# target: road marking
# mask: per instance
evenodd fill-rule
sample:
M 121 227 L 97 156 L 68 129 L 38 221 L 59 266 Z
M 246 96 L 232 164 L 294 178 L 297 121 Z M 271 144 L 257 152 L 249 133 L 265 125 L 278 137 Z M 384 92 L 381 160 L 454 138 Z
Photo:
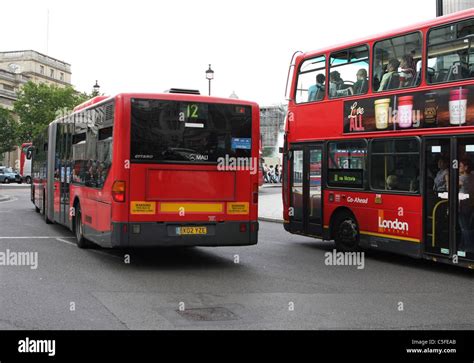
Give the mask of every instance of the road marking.
M 11 197 L 13 198 L 5 201 L 1 201 L 0 204 L 4 204 L 13 202 L 18 200 L 17 198 L 13 197 Z
M 70 239 L 75 238 L 75 237 L 51 236 L 14 236 L 10 237 L 0 236 L 0 239 L 50 239 L 65 238 Z
M 88 249 L 87 251 L 93 252 L 99 254 L 105 255 L 105 256 L 117 258 L 121 260 L 122 258 L 121 256 L 117 256 L 100 250 Z M 75 240 L 75 237 L 64 237 L 60 238 L 59 237 L 55 238 L 57 241 L 62 242 L 69 245 L 76 246 L 77 246 L 77 244 L 73 242 L 65 240 L 65 238 L 74 238 Z

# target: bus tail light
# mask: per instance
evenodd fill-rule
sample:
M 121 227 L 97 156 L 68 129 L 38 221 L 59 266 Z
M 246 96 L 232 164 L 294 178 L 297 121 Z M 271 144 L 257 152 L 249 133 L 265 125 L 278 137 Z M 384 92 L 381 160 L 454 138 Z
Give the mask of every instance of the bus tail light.
M 116 181 L 113 183 L 112 190 L 112 196 L 114 201 L 117 202 L 125 202 L 125 196 L 126 186 L 125 181 Z
M 240 228 L 239 228 L 241 233 L 243 233 L 247 232 L 247 224 L 245 223 L 240 223 Z
M 258 190 L 259 186 L 258 183 L 254 183 L 253 186 L 253 202 L 254 204 L 258 204 Z

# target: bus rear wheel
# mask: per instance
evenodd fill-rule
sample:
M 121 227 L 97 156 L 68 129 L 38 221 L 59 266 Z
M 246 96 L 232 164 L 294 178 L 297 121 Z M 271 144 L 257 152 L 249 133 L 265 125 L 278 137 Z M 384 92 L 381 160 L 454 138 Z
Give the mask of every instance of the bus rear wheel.
M 81 208 L 80 209 L 80 204 L 76 204 L 75 211 L 74 227 L 74 231 L 76 239 L 76 243 L 79 248 L 83 249 L 87 248 L 91 245 L 90 244 L 86 239 L 84 236 L 84 232 L 83 228 Z
M 355 252 L 360 250 L 359 243 L 359 237 L 360 237 L 358 224 L 355 218 L 350 212 L 344 212 L 337 216 L 334 224 L 335 230 L 335 242 L 337 250 L 344 252 Z

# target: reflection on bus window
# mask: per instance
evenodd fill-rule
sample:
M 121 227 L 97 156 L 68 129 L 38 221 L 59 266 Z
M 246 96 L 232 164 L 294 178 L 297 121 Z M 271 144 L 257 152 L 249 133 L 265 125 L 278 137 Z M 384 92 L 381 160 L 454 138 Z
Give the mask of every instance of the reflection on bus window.
M 455 81 L 474 77 L 474 20 L 472 19 L 466 21 L 460 22 L 434 29 L 429 32 L 428 43 L 428 59 L 427 82 L 432 84 L 437 83 Z
M 341 141 L 328 143 L 328 185 L 334 187 L 364 188 L 365 184 L 365 179 L 367 148 L 365 141 L 361 140 L 354 141 Z

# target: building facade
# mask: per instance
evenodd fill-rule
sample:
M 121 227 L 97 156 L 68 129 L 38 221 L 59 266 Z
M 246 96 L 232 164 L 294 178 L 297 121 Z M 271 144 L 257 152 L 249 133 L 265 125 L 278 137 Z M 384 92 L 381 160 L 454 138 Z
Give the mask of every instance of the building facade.
M 71 86 L 71 65 L 67 63 L 32 50 L 24 50 L 22 51 L 14 51 L 0 52 L 0 107 L 13 111 L 13 105 L 17 97 L 17 93 L 23 84 L 29 81 L 62 87 Z M 20 155 L 20 151 L 18 147 L 17 149 L 4 155 L 0 155 L 0 165 L 4 165 L 18 169 L 18 162 Z
M 275 164 L 281 157 L 279 153 L 279 147 L 283 146 L 283 140 L 285 119 L 287 111 L 287 106 L 282 104 L 278 105 L 260 107 L 260 121 L 261 143 L 263 156 L 266 161 L 271 158 L 272 160 L 268 162 Z
M 437 7 L 438 7 L 437 11 L 439 16 L 441 15 L 445 15 L 460 11 L 465 10 L 472 8 L 474 8 L 474 0 L 438 0 L 437 3 Z

